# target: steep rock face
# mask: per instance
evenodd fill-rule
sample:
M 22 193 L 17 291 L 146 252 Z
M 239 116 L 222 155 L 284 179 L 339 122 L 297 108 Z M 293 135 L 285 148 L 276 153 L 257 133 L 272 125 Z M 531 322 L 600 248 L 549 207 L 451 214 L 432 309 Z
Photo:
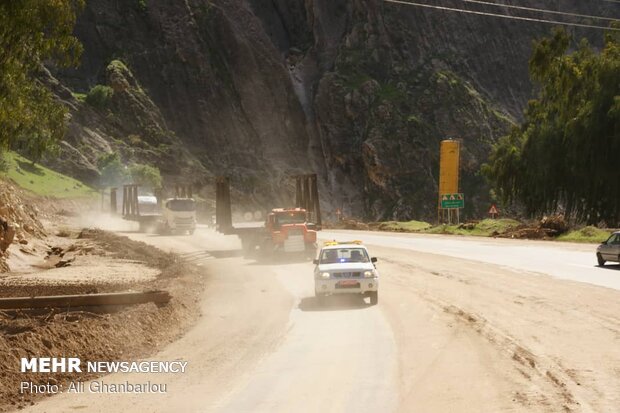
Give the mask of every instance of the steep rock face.
M 365 7 L 360 3 L 360 8 L 352 14 L 358 17 L 344 37 L 332 72 L 321 79 L 316 99 L 317 114 L 323 146 L 327 148 L 328 169 L 334 181 L 332 186 L 341 186 L 345 181 L 353 191 L 339 193 L 336 200 L 344 210 L 353 215 L 368 215 L 376 219 L 385 219 L 417 217 L 432 217 L 436 206 L 437 170 L 439 141 L 446 138 L 458 138 L 464 141 L 462 189 L 475 197 L 485 197 L 484 189 L 477 172 L 492 142 L 500 136 L 509 125 L 506 118 L 495 111 L 475 89 L 441 62 L 413 66 L 401 53 L 401 49 L 395 46 L 378 7 Z M 474 202 L 467 206 L 471 213 L 478 213 L 482 203 Z M 363 193 L 356 192 L 357 188 L 363 188 Z
M 85 91 L 105 76 L 104 68 L 114 57 L 120 57 L 137 77 L 145 91 L 160 109 L 167 125 L 182 139 L 182 143 L 210 172 L 229 175 L 240 189 L 263 200 L 270 199 L 288 174 L 311 170 L 306 154 L 308 143 L 303 112 L 288 77 L 288 71 L 277 50 L 247 4 L 231 1 L 219 6 L 203 1 L 192 2 L 148 3 L 147 9 L 142 9 L 132 2 L 89 1 L 75 31 L 86 47 L 82 65 L 77 71 L 64 71 L 56 75 L 73 90 Z
M 418 8 L 398 5 L 384 7 L 384 19 L 396 44 L 410 65 L 416 66 L 424 62 L 440 62 L 465 79 L 504 111 L 517 119 L 521 118 L 523 108 L 530 97 L 532 87 L 529 81 L 527 67 L 533 39 L 549 34 L 556 25 Z M 589 2 L 575 0 L 549 1 L 533 0 L 503 1 L 507 5 L 600 16 L 617 17 L 617 5 L 605 1 Z M 474 4 L 466 4 L 460 0 L 444 0 L 441 5 L 447 7 L 553 21 L 574 22 L 606 26 L 608 22 L 564 16 Z M 600 45 L 602 41 L 602 32 L 578 27 L 565 27 L 578 39 L 586 36 L 592 43 Z
M 85 120 L 75 112 L 67 144 L 77 151 L 67 158 L 89 157 L 77 148 L 80 142 L 92 140 L 99 149 L 122 148 L 127 152 L 141 150 L 128 136 L 144 134 L 149 149 L 156 145 L 184 146 L 186 153 L 175 154 L 199 170 L 200 176 L 230 175 L 236 188 L 266 208 L 287 202 L 287 175 L 315 170 L 320 175 L 322 198 L 327 214 L 340 207 L 345 213 L 374 219 L 434 217 L 439 141 L 445 138 L 463 139 L 461 190 L 467 194 L 467 214 L 478 217 L 488 205 L 488 190 L 477 173 L 493 142 L 509 128 L 532 92 L 526 72 L 532 38 L 546 33 L 550 26 L 403 6 L 375 0 L 189 0 L 185 2 L 118 2 L 90 0 L 75 31 L 86 47 L 80 69 L 53 73 L 65 87 L 84 92 L 98 82 L 119 86 L 107 69 L 114 58 L 124 61 L 135 78 L 126 80 L 136 92 L 133 101 L 123 98 L 127 107 L 140 107 L 139 114 L 157 133 L 145 134 L 146 123 L 133 121 L 135 112 L 113 108 L 114 120 L 89 109 Z M 518 4 L 537 7 L 559 7 L 591 14 L 609 15 L 609 5 L 566 0 L 556 5 L 538 0 Z M 143 148 L 139 155 L 159 165 L 167 175 L 179 179 L 191 169 L 172 170 L 169 158 L 148 155 Z M 116 133 L 99 134 L 103 139 L 93 138 L 101 129 L 112 128 Z M 470 5 L 466 8 L 497 12 L 501 10 Z M 464 7 L 462 1 L 445 1 L 447 6 Z M 592 37 L 599 33 L 577 31 Z M 155 117 L 143 117 L 144 109 Z
M 129 69 L 120 60 L 114 60 L 106 67 L 102 83 L 114 90 L 110 98 L 95 107 L 85 102 L 83 97 L 74 94 L 50 77 L 46 80 L 56 94 L 69 109 L 70 115 L 67 134 L 60 147 L 60 156 L 47 158 L 43 161 L 63 173 L 70 174 L 93 185 L 98 185 L 99 173 L 96 165 L 99 157 L 105 153 L 118 152 L 124 162 L 139 162 L 158 165 L 163 173 L 169 177 L 187 176 L 198 184 L 209 176 L 208 172 L 190 152 L 186 150 L 173 131 L 169 130 L 163 117 L 158 108 L 144 91 Z

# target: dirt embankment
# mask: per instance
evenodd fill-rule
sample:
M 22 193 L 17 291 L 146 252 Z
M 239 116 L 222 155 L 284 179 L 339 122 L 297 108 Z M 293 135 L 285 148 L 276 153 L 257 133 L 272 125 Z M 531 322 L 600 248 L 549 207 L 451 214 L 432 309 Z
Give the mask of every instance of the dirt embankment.
M 36 403 L 37 395 L 19 393 L 20 381 L 31 381 L 36 384 L 59 383 L 72 379 L 87 380 L 89 375 L 19 373 L 21 357 L 79 357 L 83 362 L 98 360 L 129 360 L 150 355 L 166 344 L 178 338 L 197 318 L 196 302 L 202 288 L 202 282 L 195 267 L 181 261 L 178 257 L 142 243 L 101 231 L 81 232 L 82 239 L 68 238 L 67 245 L 87 245 L 88 251 L 76 257 L 67 267 L 6 275 L 0 279 L 0 296 L 18 296 L 72 294 L 115 291 L 164 289 L 170 292 L 173 298 L 169 304 L 159 307 L 152 303 L 120 308 L 106 308 L 70 309 L 52 308 L 36 311 L 0 311 L 0 410 L 7 411 Z M 78 274 L 88 272 L 90 277 L 67 277 L 67 273 Z M 59 247 L 63 254 L 68 247 Z
M 12 246 L 18 249 L 24 249 L 29 244 L 29 240 L 33 238 L 40 239 L 46 236 L 45 230 L 38 218 L 39 210 L 35 205 L 23 201 L 26 197 L 24 193 L 5 181 L 0 180 L 0 272 L 6 272 L 10 270 L 7 260 L 11 253 L 7 250 Z

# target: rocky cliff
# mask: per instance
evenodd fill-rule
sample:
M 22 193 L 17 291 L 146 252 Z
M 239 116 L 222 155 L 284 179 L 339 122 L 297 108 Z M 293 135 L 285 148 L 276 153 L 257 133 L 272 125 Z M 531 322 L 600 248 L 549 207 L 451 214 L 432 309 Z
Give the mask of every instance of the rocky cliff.
M 288 175 L 315 170 L 320 176 L 322 199 L 327 214 L 340 207 L 346 214 L 374 219 L 431 218 L 435 215 L 439 141 L 449 137 L 463 140 L 461 188 L 468 198 L 466 214 L 477 216 L 488 206 L 489 192 L 478 172 L 494 141 L 518 119 L 531 91 L 526 68 L 532 39 L 548 32 L 551 26 L 418 8 L 370 0 L 244 0 L 130 1 L 89 0 L 75 30 L 85 48 L 81 66 L 77 70 L 53 71 L 50 83 L 70 108 L 73 116 L 58 168 L 95 181 L 97 152 L 119 150 L 125 160 L 138 159 L 159 165 L 169 182 L 190 176 L 193 183 L 204 184 L 214 175 L 230 175 L 237 189 L 265 207 L 286 202 Z M 610 4 L 566 0 L 562 2 L 524 1 L 519 5 L 610 15 Z M 95 108 L 74 98 L 97 84 L 110 85 L 115 92 L 107 108 Z M 600 33 L 577 31 L 577 36 L 600 37 Z M 444 1 L 446 6 L 465 7 L 461 1 Z

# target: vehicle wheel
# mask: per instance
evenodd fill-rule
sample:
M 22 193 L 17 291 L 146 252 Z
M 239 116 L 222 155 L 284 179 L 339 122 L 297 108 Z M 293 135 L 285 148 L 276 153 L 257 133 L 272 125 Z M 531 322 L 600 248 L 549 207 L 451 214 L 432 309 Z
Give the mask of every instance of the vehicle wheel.
M 195 231 L 195 229 L 192 229 L 188 231 L 189 235 L 193 235 Z
M 264 241 L 260 244 L 259 251 L 259 256 L 262 261 L 270 261 L 274 259 L 275 254 L 274 250 L 274 246 L 271 240 L 262 240 Z
M 597 253 L 597 257 L 598 265 L 603 267 L 606 262 L 602 257 L 600 253 Z
M 310 259 L 310 260 L 314 260 L 316 258 L 317 254 L 317 248 L 316 246 L 312 246 L 314 247 L 306 248 L 305 253 L 306 253 L 306 257 Z
M 373 305 L 377 305 L 378 303 L 378 291 L 374 291 L 369 293 L 370 299 L 370 304 Z
M 244 237 L 241 238 L 241 239 L 243 255 L 246 258 L 250 257 L 252 250 L 252 246 L 248 239 Z

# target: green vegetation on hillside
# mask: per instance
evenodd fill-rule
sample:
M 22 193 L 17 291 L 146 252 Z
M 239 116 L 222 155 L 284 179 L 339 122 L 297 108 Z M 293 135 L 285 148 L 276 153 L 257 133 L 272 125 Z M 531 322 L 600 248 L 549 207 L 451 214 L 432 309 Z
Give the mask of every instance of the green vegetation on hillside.
M 431 234 L 459 235 L 478 236 L 486 237 L 513 233 L 511 232 L 525 225 L 517 220 L 505 218 L 506 219 L 487 219 L 477 222 L 450 225 L 442 224 L 434 226 L 426 222 L 420 221 L 408 221 L 404 222 L 390 221 L 369 224 L 368 227 L 373 230 L 397 232 L 407 232 Z M 557 241 L 589 243 L 599 243 L 607 239 L 610 235 L 611 231 L 602 229 L 592 226 L 589 226 L 569 231 L 553 239 Z
M 48 147 L 54 147 L 56 142 L 64 136 L 66 109 L 53 98 L 53 94 L 39 81 L 34 80 L 41 76 L 41 66 L 43 61 L 62 66 L 76 65 L 83 48 L 73 34 L 77 11 L 83 6 L 83 0 L 20 0 L 20 1 L 0 1 L 0 147 L 4 149 L 17 147 L 32 154 L 36 161 Z
M 401 222 L 397 221 L 388 221 L 380 223 L 379 229 L 386 231 L 407 232 L 415 232 L 425 230 L 431 227 L 431 224 L 421 221 L 417 221 L 414 220 L 410 221 Z
M 593 226 L 589 226 L 576 230 L 574 230 L 562 235 L 557 238 L 558 241 L 576 242 L 591 243 L 599 243 L 606 240 L 610 236 L 611 232 L 606 230 L 603 230 Z
M 129 167 L 129 173 L 131 177 L 133 183 L 146 187 L 156 189 L 161 188 L 162 184 L 162 178 L 159 169 L 150 165 L 142 164 L 134 164 Z
M 404 232 L 414 232 L 436 234 L 471 235 L 474 236 L 489 236 L 506 232 L 521 225 L 518 221 L 511 219 L 486 219 L 476 223 L 468 223 L 457 225 L 438 225 L 434 226 L 426 222 L 420 221 L 408 221 L 404 222 L 388 221 L 379 223 L 377 229 L 385 231 Z
M 107 107 L 109 101 L 112 97 L 114 93 L 113 89 L 111 87 L 103 85 L 97 85 L 90 89 L 84 100 L 92 106 L 99 109 L 103 109 Z
M 128 166 L 123 165 L 117 152 L 102 154 L 97 161 L 97 165 L 101 173 L 100 184 L 103 187 L 116 186 L 128 183 L 133 183 L 145 187 L 153 189 L 161 188 L 162 184 L 162 179 L 160 171 L 158 168 L 150 165 L 135 163 Z
M 500 219 L 485 219 L 476 224 L 475 230 L 485 234 L 502 233 L 515 228 L 522 224 L 518 221 L 513 219 L 505 218 Z
M 530 101 L 525 114 L 525 122 L 499 141 L 483 170 L 505 203 L 516 201 L 524 206 L 530 215 L 539 215 L 563 209 L 567 216 L 574 216 L 579 220 L 594 224 L 604 221 L 611 227 L 620 224 L 620 181 L 619 177 L 620 131 L 620 33 L 606 33 L 604 49 L 598 54 L 584 39 L 571 54 L 566 53 L 575 46 L 564 30 L 556 30 L 553 36 L 536 42 L 530 62 L 530 75 L 540 89 L 538 99 Z
M 496 234 L 500 234 L 521 225 L 518 221 L 511 219 L 486 219 L 477 223 L 454 225 L 440 225 L 432 227 L 422 232 L 428 233 L 441 234 L 467 235 L 476 236 L 490 236 Z
M 85 102 L 87 94 L 79 92 L 74 92 L 72 91 L 71 93 L 74 98 L 81 102 Z
M 10 152 L 2 154 L 7 168 L 6 172 L 1 172 L 0 175 L 10 179 L 15 182 L 18 186 L 35 194 L 43 196 L 51 196 L 59 198 L 76 198 L 91 197 L 97 195 L 96 191 L 88 186 L 74 179 L 51 170 L 42 166 L 34 164 L 29 160 L 16 153 Z
M 100 176 L 99 185 L 102 187 L 106 187 L 117 186 L 127 181 L 127 173 L 126 168 L 121 164 L 120 157 L 115 151 L 110 153 L 105 153 L 98 158 L 97 162 L 97 166 L 101 174 Z

